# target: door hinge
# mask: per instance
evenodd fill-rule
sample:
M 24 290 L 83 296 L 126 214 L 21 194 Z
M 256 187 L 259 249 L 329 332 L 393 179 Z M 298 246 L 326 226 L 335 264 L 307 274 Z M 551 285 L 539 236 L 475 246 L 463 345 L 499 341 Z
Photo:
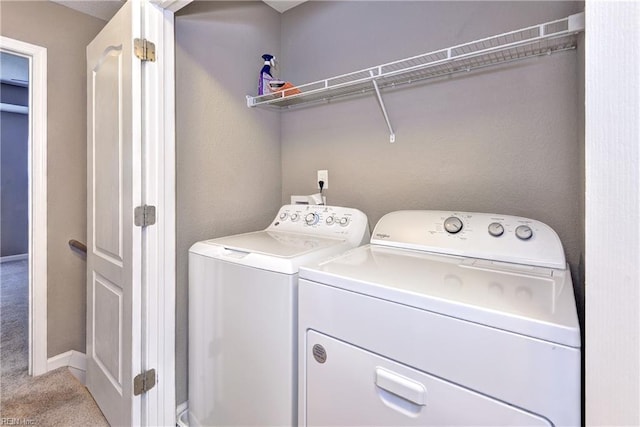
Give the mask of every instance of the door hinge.
M 143 205 L 135 208 L 134 213 L 134 223 L 136 226 L 143 227 L 156 224 L 156 207 L 149 205 Z
M 156 382 L 156 373 L 155 369 L 151 369 L 138 375 L 134 379 L 134 395 L 137 396 L 141 394 L 145 393 L 150 390 L 155 386 Z
M 155 62 L 156 59 L 155 44 L 145 39 L 136 38 L 134 41 L 134 53 L 136 57 L 143 61 Z

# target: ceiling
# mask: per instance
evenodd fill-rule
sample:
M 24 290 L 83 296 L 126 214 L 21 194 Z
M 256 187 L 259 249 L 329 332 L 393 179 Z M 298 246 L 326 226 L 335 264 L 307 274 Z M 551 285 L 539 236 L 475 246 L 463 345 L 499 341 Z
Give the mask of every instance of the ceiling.
M 265 3 L 281 13 L 282 13 L 308 0 L 297 1 L 291 0 L 263 0 Z
M 125 0 L 51 0 L 51 1 L 78 11 L 85 14 L 98 18 L 105 21 L 109 21 L 121 7 Z
M 51 0 L 51 1 L 105 21 L 109 21 L 115 14 L 126 0 Z M 308 0 L 263 0 L 265 3 L 281 13 L 282 13 Z

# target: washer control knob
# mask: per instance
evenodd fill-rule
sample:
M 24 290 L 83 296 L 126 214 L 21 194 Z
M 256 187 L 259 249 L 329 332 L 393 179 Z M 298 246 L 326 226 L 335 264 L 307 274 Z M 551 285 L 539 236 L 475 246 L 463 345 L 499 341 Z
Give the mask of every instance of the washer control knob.
M 313 225 L 317 223 L 319 218 L 317 214 L 313 213 L 310 213 L 305 216 L 305 221 L 307 225 Z
M 339 224 L 342 226 L 347 226 L 349 223 L 349 218 L 347 217 L 343 217 L 339 220 Z
M 287 216 L 288 218 L 288 213 L 284 212 L 282 213 L 281 213 L 279 217 L 281 221 L 282 220 L 286 220 Z
M 492 222 L 488 227 L 488 231 L 491 236 L 498 237 L 502 236 L 504 232 L 504 228 L 501 223 L 496 222 Z
M 291 221 L 295 222 L 296 221 L 299 219 L 299 214 L 296 213 L 292 213 L 290 217 Z
M 335 217 L 331 216 L 330 216 L 326 218 L 326 224 L 329 225 L 333 225 L 335 222 Z
M 451 216 L 444 221 L 444 227 L 447 232 L 451 234 L 455 234 L 462 230 L 463 226 L 463 225 L 462 221 L 458 218 L 454 216 Z
M 528 240 L 533 236 L 533 232 L 531 228 L 529 226 L 525 225 L 520 225 L 522 226 L 518 226 L 515 230 L 515 233 L 518 238 L 522 240 Z

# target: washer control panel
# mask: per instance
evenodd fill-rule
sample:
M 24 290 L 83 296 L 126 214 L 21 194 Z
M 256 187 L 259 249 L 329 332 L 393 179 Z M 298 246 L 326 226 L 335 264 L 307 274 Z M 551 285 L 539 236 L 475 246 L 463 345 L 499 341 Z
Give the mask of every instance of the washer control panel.
M 565 269 L 566 265 L 562 244 L 554 230 L 542 222 L 526 218 L 506 215 L 465 212 L 431 211 L 397 211 L 385 215 L 378 223 L 373 231 L 371 243 L 381 245 L 420 250 L 452 255 L 456 255 L 535 266 Z
M 368 243 L 370 237 L 367 217 L 364 213 L 356 209 L 336 206 L 310 205 L 286 205 L 281 207 L 274 220 L 267 230 L 282 231 L 326 236 L 346 239 L 350 241 L 356 241 L 364 243 Z M 367 239 L 362 240 L 365 234 Z

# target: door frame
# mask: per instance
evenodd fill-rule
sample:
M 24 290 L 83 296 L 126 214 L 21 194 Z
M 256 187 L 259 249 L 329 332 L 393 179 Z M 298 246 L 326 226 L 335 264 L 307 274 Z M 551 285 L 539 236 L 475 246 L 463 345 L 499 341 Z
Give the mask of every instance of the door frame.
M 143 334 L 142 371 L 155 368 L 158 376 L 157 385 L 145 394 L 141 402 L 141 425 L 176 425 L 175 360 L 176 258 L 175 111 L 175 68 L 174 13 L 193 0 L 147 0 L 143 13 L 143 37 L 153 42 L 156 48 L 156 62 L 144 63 L 143 134 L 145 144 L 143 204 L 156 206 L 157 224 L 145 228 L 142 239 L 145 249 L 143 255 L 143 322 L 147 332 Z
M 142 425 L 176 425 L 175 398 L 175 158 L 173 72 L 173 14 L 148 3 L 144 9 L 143 25 L 144 37 L 156 44 L 156 63 L 143 63 L 144 73 L 143 117 L 145 146 L 143 204 L 154 205 L 158 214 L 156 225 L 147 227 L 143 233 L 143 245 L 146 249 L 143 255 L 144 275 L 143 279 L 144 295 L 143 323 L 147 328 L 148 333 L 144 334 L 142 371 L 155 368 L 158 374 L 157 386 L 145 394 L 142 404 Z
M 29 374 L 36 376 L 47 372 L 47 48 L 2 36 L 0 36 L 0 47 L 2 51 L 27 58 L 29 62 L 29 119 L 28 154 L 28 201 L 29 228 L 28 247 L 29 269 Z
M 638 318 L 640 268 L 637 263 L 640 256 L 640 230 L 638 226 L 640 191 L 638 180 L 640 168 L 640 128 L 637 120 L 640 113 L 640 60 L 638 43 L 640 32 L 637 23 L 640 16 L 640 3 L 631 2 L 586 1 L 585 6 L 585 189 L 585 339 L 584 343 L 585 361 L 583 382 L 585 394 L 583 423 L 587 425 L 637 425 L 640 419 L 637 403 L 640 397 L 638 382 L 640 371 L 638 338 L 640 334 Z

